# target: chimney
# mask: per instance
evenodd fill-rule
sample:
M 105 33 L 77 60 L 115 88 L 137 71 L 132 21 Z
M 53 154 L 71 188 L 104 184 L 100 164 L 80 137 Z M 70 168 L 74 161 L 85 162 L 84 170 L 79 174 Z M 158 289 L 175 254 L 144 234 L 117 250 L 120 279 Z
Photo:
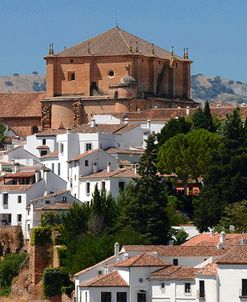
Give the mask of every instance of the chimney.
M 93 164 L 93 173 L 96 173 L 98 169 L 97 168 L 97 163 L 95 161 Z
M 134 174 L 137 174 L 137 165 L 135 165 L 134 168 Z
M 186 108 L 186 115 L 188 116 L 190 113 L 190 107 L 188 105 Z
M 125 118 L 124 119 L 124 124 L 128 124 L 129 119 L 127 117 Z
M 226 239 L 226 235 L 224 231 L 223 230 L 220 234 L 220 239 L 219 241 L 222 245 Z
M 90 124 L 90 125 L 92 128 L 96 126 L 96 123 L 94 118 L 92 118 Z
M 117 241 L 114 245 L 114 255 L 115 257 L 119 257 L 119 244 Z
M 107 172 L 109 172 L 111 171 L 111 163 L 109 161 L 107 164 L 107 170 L 106 168 Z
M 151 126 L 151 122 L 149 118 L 147 121 L 147 127 L 149 130 Z
M 129 258 L 129 254 L 125 252 L 124 255 L 124 259 L 122 260 L 128 260 Z

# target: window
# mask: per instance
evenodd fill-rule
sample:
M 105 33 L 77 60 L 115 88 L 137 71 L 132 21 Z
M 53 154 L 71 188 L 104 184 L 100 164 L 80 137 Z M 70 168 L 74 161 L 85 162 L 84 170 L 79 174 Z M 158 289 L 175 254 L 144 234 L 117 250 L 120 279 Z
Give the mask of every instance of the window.
M 90 143 L 86 143 L 86 151 L 88 151 L 92 149 L 92 144 Z
M 102 269 L 98 269 L 100 270 L 97 270 L 97 276 L 99 277 L 103 275 L 104 271 Z
M 46 145 L 46 139 L 42 139 L 42 145 Z
M 105 191 L 106 185 L 105 181 L 102 181 L 101 185 L 101 189 Z
M 85 302 L 88 302 L 88 292 L 85 292 Z
M 55 166 L 53 162 L 52 165 L 52 170 L 51 168 L 52 172 L 54 172 L 55 168 Z
M 117 292 L 117 297 L 116 302 L 127 302 L 127 292 Z
M 165 283 L 163 281 L 161 284 L 161 291 L 164 292 L 165 292 Z
M 58 174 L 60 177 L 60 169 L 61 165 L 62 164 L 58 163 Z
M 30 213 L 30 210 L 27 210 L 27 214 L 29 217 Z
M 76 182 L 76 175 L 74 175 L 74 179 Z
M 74 81 L 76 78 L 75 72 L 68 72 L 68 81 Z
M 90 165 L 88 164 L 88 160 L 85 160 L 85 166 L 86 166 Z
M 41 150 L 40 153 L 41 156 L 43 156 L 47 154 L 47 151 L 43 150 Z
M 3 196 L 3 205 L 4 207 L 8 206 L 8 193 L 4 193 Z
M 122 191 L 123 191 L 125 186 L 125 182 L 121 181 L 119 181 L 119 190 Z
M 45 200 L 45 204 L 48 204 L 46 205 L 50 204 L 50 200 Z
M 89 195 L 90 193 L 90 184 L 88 181 L 86 184 L 86 194 Z
M 66 202 L 67 201 L 67 197 L 65 196 L 63 196 L 62 199 L 63 202 Z
M 101 302 L 111 302 L 111 292 L 101 292 Z
M 21 203 L 22 201 L 22 196 L 20 195 L 18 195 L 18 203 Z
M 178 266 L 178 259 L 173 259 L 173 264 L 174 266 Z
M 29 232 L 30 230 L 30 224 L 27 224 L 27 228 Z
M 113 78 L 115 74 L 113 70 L 109 70 L 108 73 L 107 73 L 109 78 Z
M 242 289 L 241 296 L 247 296 L 247 279 L 242 279 Z
M 202 280 L 200 280 L 199 283 L 199 296 L 200 298 L 204 298 L 205 296 L 205 282 Z
M 20 223 L 22 222 L 22 214 L 17 214 L 17 222 Z
M 61 143 L 60 146 L 60 153 L 64 153 L 64 144 Z
M 146 302 L 146 293 L 137 293 L 137 302 Z
M 185 283 L 185 293 L 191 293 L 191 283 Z

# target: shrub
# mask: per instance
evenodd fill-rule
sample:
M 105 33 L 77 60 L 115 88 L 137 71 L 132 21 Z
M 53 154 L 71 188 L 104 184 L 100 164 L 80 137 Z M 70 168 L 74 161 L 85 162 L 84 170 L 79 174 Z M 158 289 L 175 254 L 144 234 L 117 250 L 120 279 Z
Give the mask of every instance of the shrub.
M 72 282 L 70 281 L 68 273 L 63 270 L 65 269 L 59 268 L 48 268 L 44 271 L 43 276 L 43 288 L 44 296 L 46 297 L 50 297 L 59 295 L 63 292 L 61 290 L 63 286 L 66 287 L 72 286 Z
M 12 282 L 13 278 L 19 274 L 20 268 L 22 263 L 23 263 L 27 256 L 27 254 L 23 253 L 21 254 L 9 254 L 0 261 L 0 295 L 8 295 L 10 292 Z
M 19 76 L 19 74 L 18 73 L 14 73 L 13 76 Z
M 5 81 L 5 85 L 8 86 L 13 86 L 13 83 L 10 81 Z
M 34 75 L 38 75 L 38 72 L 37 71 L 33 71 L 32 74 Z
M 50 228 L 46 227 L 37 227 L 32 230 L 31 239 L 31 245 L 33 245 L 44 246 L 50 244 L 52 241 L 51 236 L 51 232 Z

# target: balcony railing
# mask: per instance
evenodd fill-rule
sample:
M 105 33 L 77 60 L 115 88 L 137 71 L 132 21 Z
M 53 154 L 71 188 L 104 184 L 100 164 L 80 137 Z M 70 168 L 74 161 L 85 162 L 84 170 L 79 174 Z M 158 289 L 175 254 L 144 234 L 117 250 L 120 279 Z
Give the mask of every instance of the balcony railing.
M 243 288 L 239 289 L 239 298 L 244 299 L 246 299 L 247 302 L 247 290 L 245 289 L 241 289 Z

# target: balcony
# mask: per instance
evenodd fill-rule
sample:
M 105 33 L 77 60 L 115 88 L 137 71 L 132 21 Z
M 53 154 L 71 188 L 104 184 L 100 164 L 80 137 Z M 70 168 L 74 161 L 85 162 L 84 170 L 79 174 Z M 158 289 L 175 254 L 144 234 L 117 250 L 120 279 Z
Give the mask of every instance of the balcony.
M 240 299 L 245 301 L 246 300 L 247 302 L 247 289 L 245 288 L 241 289 L 239 289 L 239 297 Z

